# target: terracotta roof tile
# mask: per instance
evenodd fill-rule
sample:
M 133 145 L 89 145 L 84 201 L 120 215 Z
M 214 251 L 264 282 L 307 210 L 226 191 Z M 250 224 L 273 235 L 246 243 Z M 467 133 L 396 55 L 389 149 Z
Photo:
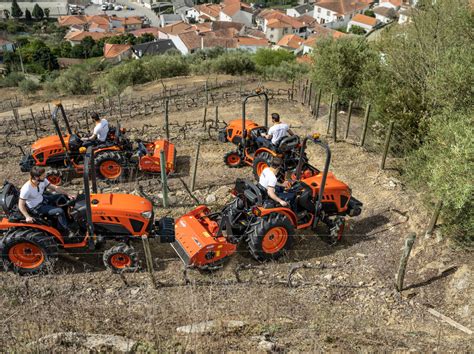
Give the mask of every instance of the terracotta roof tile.
M 300 28 L 305 27 L 305 24 L 298 20 L 285 14 L 276 11 L 264 17 L 267 21 L 267 26 L 269 26 L 272 28 Z
M 125 44 L 113 44 L 105 43 L 104 46 L 104 57 L 108 59 L 110 59 L 114 58 L 127 51 L 131 49 L 131 45 Z
M 184 44 L 188 49 L 188 50 L 192 50 L 196 49 L 201 48 L 201 37 L 194 31 L 191 31 L 187 32 L 178 34 L 178 36 Z
M 237 48 L 238 44 L 238 42 L 236 38 L 224 37 L 213 37 L 205 36 L 207 37 L 202 37 L 202 47 L 205 48 L 221 47 L 224 48 Z
M 214 18 L 218 18 L 221 10 L 221 6 L 217 4 L 201 4 L 203 5 L 198 5 L 194 7 L 200 12 L 206 14 L 206 15 Z
M 127 25 L 131 25 L 142 24 L 142 22 L 141 18 L 134 16 L 132 17 L 115 17 L 115 20 L 120 21 L 124 26 Z
M 74 25 L 83 25 L 87 23 L 87 20 L 85 16 L 79 15 L 77 16 L 59 16 L 58 19 L 58 25 L 61 27 L 68 27 Z
M 267 39 L 260 38 L 244 37 L 239 37 L 237 38 L 239 46 L 260 46 L 265 47 L 269 45 L 269 43 Z
M 163 33 L 176 35 L 178 34 L 187 32 L 195 29 L 195 27 L 186 23 L 182 22 L 178 22 L 178 23 L 171 24 L 167 26 L 159 28 L 159 31 Z
M 75 31 L 67 34 L 65 37 L 67 40 L 80 42 L 81 41 L 85 38 L 89 36 L 96 41 L 97 41 L 103 38 L 110 37 L 117 35 L 116 33 L 106 32 L 97 32 L 79 31 Z
M 375 18 L 371 17 L 361 14 L 357 14 L 352 18 L 351 22 L 357 22 L 366 25 L 370 26 L 374 26 L 377 24 L 377 20 Z
M 321 0 L 314 5 L 322 8 L 330 10 L 337 13 L 337 14 L 342 15 L 353 12 L 362 10 L 370 5 L 368 3 L 363 1 L 345 0 Z
M 143 35 L 148 33 L 154 35 L 156 38 L 158 35 L 158 31 L 159 33 L 160 28 L 156 27 L 150 27 L 148 28 L 143 28 L 132 31 L 130 33 L 137 37 L 139 37 Z
M 304 40 L 300 37 L 294 34 L 288 34 L 284 36 L 283 36 L 277 44 L 278 46 L 291 48 L 294 49 L 298 49 L 302 45 Z

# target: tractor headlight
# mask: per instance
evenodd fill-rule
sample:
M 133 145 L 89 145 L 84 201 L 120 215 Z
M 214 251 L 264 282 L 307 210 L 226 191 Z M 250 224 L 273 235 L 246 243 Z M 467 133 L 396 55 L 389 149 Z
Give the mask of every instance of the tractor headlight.
M 152 211 L 144 211 L 146 212 L 142 212 L 141 214 L 144 218 L 149 219 L 152 217 Z

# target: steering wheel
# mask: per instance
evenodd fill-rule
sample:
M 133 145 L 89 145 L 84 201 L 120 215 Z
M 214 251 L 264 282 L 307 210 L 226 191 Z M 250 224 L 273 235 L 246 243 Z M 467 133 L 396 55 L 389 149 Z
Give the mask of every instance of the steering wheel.
M 68 207 L 74 205 L 75 201 L 75 199 L 70 199 L 65 196 L 66 195 L 62 195 L 57 199 L 56 204 L 56 206 L 63 208 L 64 207 Z

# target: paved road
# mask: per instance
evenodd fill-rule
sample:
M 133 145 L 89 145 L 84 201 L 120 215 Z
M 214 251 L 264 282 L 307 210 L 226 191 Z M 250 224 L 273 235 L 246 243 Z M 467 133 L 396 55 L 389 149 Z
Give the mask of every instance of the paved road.
M 85 14 L 88 15 L 105 14 L 110 15 L 114 14 L 120 17 L 141 16 L 146 16 L 150 21 L 152 26 L 159 27 L 160 22 L 158 17 L 153 10 L 144 7 L 136 3 L 134 3 L 124 0 L 120 0 L 116 3 L 123 5 L 132 7 L 135 10 L 129 10 L 115 11 L 111 10 L 107 11 L 102 11 L 100 5 L 92 5 L 88 6 L 85 10 Z

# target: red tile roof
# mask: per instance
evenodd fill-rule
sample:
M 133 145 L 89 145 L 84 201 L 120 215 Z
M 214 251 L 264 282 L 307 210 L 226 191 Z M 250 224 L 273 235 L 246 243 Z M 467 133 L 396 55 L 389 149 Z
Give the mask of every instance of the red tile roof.
M 127 25 L 133 25 L 142 24 L 142 22 L 141 18 L 134 16 L 132 17 L 115 17 L 114 20 L 120 21 L 124 26 Z
M 285 14 L 275 11 L 274 12 L 269 14 L 264 17 L 267 21 L 267 27 L 274 28 L 298 28 L 305 27 L 305 24 L 298 20 Z
M 131 45 L 125 44 L 113 44 L 105 43 L 104 46 L 104 57 L 108 59 L 112 59 L 118 56 L 123 53 L 128 52 L 126 51 L 131 50 Z
M 374 27 L 377 23 L 377 22 L 376 18 L 371 17 L 361 14 L 357 14 L 352 18 L 351 22 L 355 22 Z
M 238 44 L 238 42 L 236 38 L 215 37 L 211 37 L 207 36 L 206 37 L 202 37 L 202 47 L 205 48 L 221 47 L 224 48 L 237 48 Z
M 313 61 L 312 57 L 306 54 L 306 55 L 301 56 L 296 58 L 296 60 L 298 63 L 311 64 L 313 63 Z
M 239 46 L 260 46 L 265 47 L 269 45 L 269 43 L 267 39 L 259 38 L 243 37 L 239 37 L 237 38 Z
M 217 4 L 201 4 L 203 5 L 198 5 L 194 7 L 200 12 L 205 14 L 206 15 L 214 18 L 218 18 L 221 10 L 221 6 Z
M 68 27 L 74 25 L 83 25 L 87 23 L 87 21 L 86 16 L 79 15 L 75 16 L 59 16 L 58 19 L 58 26 L 63 27 Z
M 137 37 L 139 37 L 143 35 L 148 33 L 153 35 L 156 37 L 158 37 L 158 33 L 160 29 L 161 28 L 155 27 L 150 27 L 148 28 L 143 28 L 132 31 L 130 33 Z
M 300 37 L 294 34 L 289 34 L 284 36 L 283 36 L 277 44 L 278 46 L 291 48 L 294 49 L 298 49 L 302 45 L 304 40 Z
M 318 25 L 320 26 L 316 27 L 316 32 L 310 36 L 308 38 L 305 42 L 304 40 L 304 45 L 313 47 L 317 41 L 322 39 L 325 38 L 331 37 L 335 39 L 341 38 L 342 37 L 347 36 L 347 34 L 331 29 Z
M 100 40 L 100 39 L 117 35 L 117 33 L 105 32 L 97 32 L 79 31 L 75 31 L 67 34 L 65 37 L 67 40 L 80 42 L 81 41 L 85 38 L 89 36 L 96 41 Z
M 368 7 L 369 5 L 368 3 L 360 0 L 359 1 L 349 0 L 321 0 L 314 5 L 335 12 L 340 15 L 342 15 L 355 12 L 355 11 L 359 11 L 363 9 Z
M 159 28 L 159 31 L 163 33 L 176 35 L 178 34 L 187 32 L 195 29 L 196 28 L 192 25 L 187 24 L 183 22 L 176 22 L 178 23 L 171 24 L 167 26 Z
M 197 33 L 196 31 L 191 31 L 187 32 L 178 34 L 178 36 L 184 44 L 190 51 L 196 49 L 201 48 L 201 38 Z

